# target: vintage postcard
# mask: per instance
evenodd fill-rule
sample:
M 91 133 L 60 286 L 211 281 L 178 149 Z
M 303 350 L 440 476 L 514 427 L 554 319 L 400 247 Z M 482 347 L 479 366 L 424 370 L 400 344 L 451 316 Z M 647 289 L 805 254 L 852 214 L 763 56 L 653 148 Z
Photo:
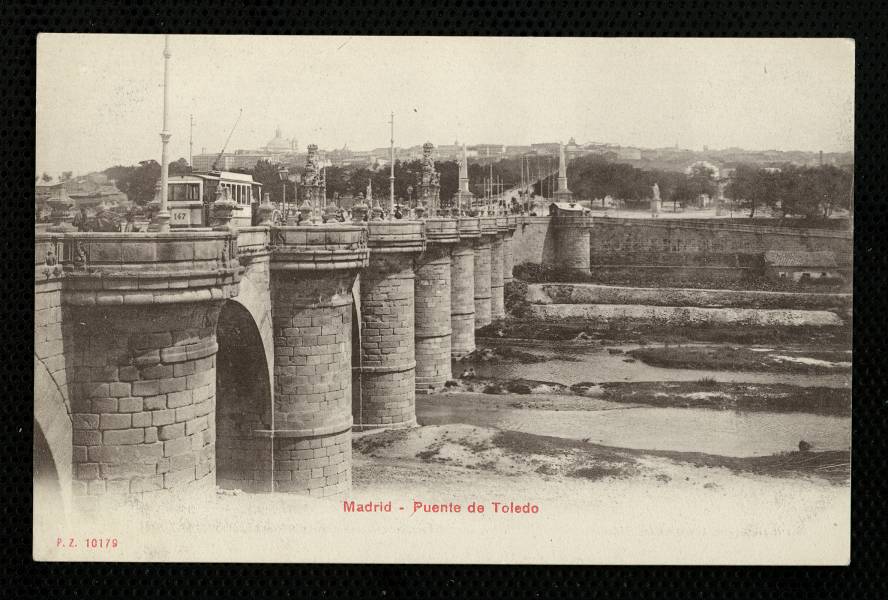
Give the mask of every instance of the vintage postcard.
M 601 564 L 848 564 L 850 559 L 854 80 L 855 42 L 843 39 L 344 37 L 43 34 L 37 38 L 34 315 L 34 559 L 41 561 L 98 561 Z

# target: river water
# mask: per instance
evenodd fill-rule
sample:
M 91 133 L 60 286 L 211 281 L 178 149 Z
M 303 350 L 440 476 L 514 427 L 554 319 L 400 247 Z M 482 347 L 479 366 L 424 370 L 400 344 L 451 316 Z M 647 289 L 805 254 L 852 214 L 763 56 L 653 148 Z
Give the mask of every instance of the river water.
M 480 378 L 526 379 L 557 382 L 567 385 L 583 382 L 628 381 L 696 381 L 702 378 L 711 378 L 720 382 L 765 383 L 782 383 L 799 386 L 842 387 L 851 388 L 851 374 L 847 372 L 814 375 L 781 373 L 665 368 L 651 366 L 639 361 L 625 362 L 626 356 L 622 354 L 611 354 L 604 348 L 554 350 L 550 348 L 512 346 L 516 349 L 547 358 L 542 362 L 524 364 L 512 363 L 500 364 L 480 362 L 472 365 Z M 463 363 L 453 363 L 453 371 L 456 376 L 466 367 Z M 642 347 L 636 344 L 616 347 L 624 351 Z
M 695 452 L 739 457 L 768 455 L 797 450 L 801 439 L 811 444 L 814 450 L 850 450 L 851 418 L 798 413 L 742 412 L 696 408 L 654 407 L 595 401 L 593 410 L 551 410 L 496 408 L 479 394 L 456 393 L 417 397 L 417 420 L 424 425 L 459 423 L 579 440 L 610 446 L 638 449 Z M 806 386 L 850 387 L 850 374 L 803 375 L 674 369 L 651 367 L 638 361 L 627 363 L 624 355 L 612 355 L 605 350 L 563 352 L 529 346 L 520 350 L 552 357 L 545 362 L 526 364 L 474 364 L 478 377 L 517 378 L 556 382 L 569 385 L 583 381 L 694 381 L 706 376 L 725 382 L 782 383 Z M 515 401 L 525 401 L 530 397 L 515 395 Z M 454 363 L 455 373 L 465 365 Z
M 548 410 L 485 408 L 482 401 L 474 406 L 455 395 L 417 397 L 417 418 L 421 425 L 437 425 L 460 423 L 562 438 L 583 440 L 602 445 L 637 449 L 700 452 L 725 456 L 759 456 L 797 450 L 799 441 L 804 440 L 812 444 L 815 450 L 846 450 L 850 448 L 850 419 L 800 413 L 737 412 L 702 409 L 635 407 L 618 404 L 599 410 Z

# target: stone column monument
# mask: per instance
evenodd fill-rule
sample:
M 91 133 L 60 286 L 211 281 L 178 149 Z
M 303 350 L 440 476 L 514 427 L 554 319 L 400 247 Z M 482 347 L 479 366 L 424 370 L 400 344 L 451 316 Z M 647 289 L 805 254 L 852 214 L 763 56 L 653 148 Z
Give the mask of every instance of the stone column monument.
M 568 188 L 566 169 L 566 162 L 563 144 L 559 144 L 559 172 L 557 182 L 557 188 L 553 195 L 553 200 L 556 202 L 573 202 L 573 194 Z

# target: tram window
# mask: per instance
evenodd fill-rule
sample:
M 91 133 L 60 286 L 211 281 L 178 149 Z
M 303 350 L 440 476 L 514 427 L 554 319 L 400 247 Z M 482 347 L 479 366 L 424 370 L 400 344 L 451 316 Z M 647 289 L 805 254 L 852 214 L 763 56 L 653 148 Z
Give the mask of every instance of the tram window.
M 192 184 L 169 184 L 168 189 L 168 193 L 170 201 L 182 202 L 183 201 L 190 201 L 199 199 L 199 184 Z

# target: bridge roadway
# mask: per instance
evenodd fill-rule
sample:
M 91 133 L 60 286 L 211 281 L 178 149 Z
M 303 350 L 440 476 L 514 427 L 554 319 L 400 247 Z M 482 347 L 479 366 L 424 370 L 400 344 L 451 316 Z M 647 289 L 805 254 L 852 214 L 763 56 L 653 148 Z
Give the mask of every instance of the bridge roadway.
M 474 329 L 504 316 L 503 287 L 511 278 L 515 229 L 533 231 L 539 243 L 553 244 L 547 218 L 507 216 L 468 216 L 278 227 L 268 224 L 235 230 L 223 215 L 212 229 L 185 229 L 162 233 L 77 233 L 56 227 L 35 237 L 35 444 L 42 471 L 55 474 L 65 507 L 96 504 L 100 499 L 167 491 L 212 493 L 216 486 L 256 491 L 298 492 L 319 496 L 345 493 L 351 486 L 351 431 L 414 426 L 416 393 L 433 392 L 451 378 L 451 359 L 474 350 Z M 570 264 L 589 269 L 589 218 L 570 224 L 567 249 L 578 256 L 557 256 Z

